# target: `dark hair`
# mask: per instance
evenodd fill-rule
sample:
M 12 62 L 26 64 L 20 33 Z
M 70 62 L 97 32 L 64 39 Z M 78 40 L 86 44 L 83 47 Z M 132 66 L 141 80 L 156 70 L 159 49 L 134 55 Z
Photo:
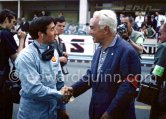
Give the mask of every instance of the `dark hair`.
M 65 22 L 65 20 L 64 16 L 59 16 L 61 17 L 55 18 L 54 23 L 56 26 L 57 22 L 63 23 L 61 22 Z
M 46 34 L 47 26 L 53 22 L 54 22 L 54 19 L 52 17 L 48 16 L 41 16 L 43 17 L 39 17 L 35 19 L 30 22 L 29 31 L 29 33 L 33 39 L 37 39 L 38 37 L 38 32 L 42 32 L 42 33 Z
M 16 14 L 12 11 L 8 9 L 5 9 L 1 11 L 0 14 L 0 23 L 3 23 L 7 17 L 9 21 L 10 23 L 11 21 L 11 19 L 15 18 L 13 17 L 17 18 Z
M 145 22 L 142 22 L 141 27 L 142 28 L 145 26 L 147 29 L 147 26 Z

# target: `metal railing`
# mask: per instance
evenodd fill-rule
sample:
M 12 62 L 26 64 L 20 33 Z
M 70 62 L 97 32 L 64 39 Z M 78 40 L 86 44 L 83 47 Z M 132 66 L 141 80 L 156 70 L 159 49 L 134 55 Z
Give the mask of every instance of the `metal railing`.
M 68 58 L 69 61 L 74 61 L 72 60 L 79 61 L 91 61 L 93 57 L 92 55 L 76 55 L 70 54 Z M 141 59 L 141 64 L 144 66 L 152 66 L 154 63 L 154 56 L 152 56 L 142 55 L 140 61 Z

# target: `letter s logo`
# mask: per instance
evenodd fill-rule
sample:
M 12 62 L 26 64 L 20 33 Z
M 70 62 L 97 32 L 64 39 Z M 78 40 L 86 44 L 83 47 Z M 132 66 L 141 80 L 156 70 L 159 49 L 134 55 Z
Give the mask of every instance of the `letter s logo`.
M 78 43 L 84 43 L 84 39 L 72 39 L 71 42 L 72 46 L 73 44 L 74 48 L 71 48 L 71 52 L 83 53 L 84 52 L 84 48 L 79 44 Z M 73 42 L 79 42 L 77 43 L 72 43 Z

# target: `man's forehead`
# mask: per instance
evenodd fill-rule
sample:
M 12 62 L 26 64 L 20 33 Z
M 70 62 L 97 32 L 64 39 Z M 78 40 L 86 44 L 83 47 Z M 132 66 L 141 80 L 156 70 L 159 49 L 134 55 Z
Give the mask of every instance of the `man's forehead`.
M 90 26 L 93 26 L 94 19 L 92 17 L 90 20 Z
M 123 17 L 121 20 L 121 22 L 128 22 L 129 21 L 127 17 Z
M 91 24 L 94 20 L 94 18 L 91 18 L 90 21 Z
M 64 22 L 57 22 L 57 24 L 65 24 L 65 20 Z
M 55 26 L 54 22 L 52 22 L 46 27 L 49 28 L 55 27 Z
M 90 19 L 90 26 L 95 26 L 93 25 L 98 23 L 98 19 L 95 17 L 94 17 Z

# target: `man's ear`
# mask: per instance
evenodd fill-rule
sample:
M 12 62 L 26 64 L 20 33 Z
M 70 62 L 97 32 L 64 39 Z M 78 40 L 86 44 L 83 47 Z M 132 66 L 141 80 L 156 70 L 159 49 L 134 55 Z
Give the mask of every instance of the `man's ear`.
M 105 33 L 109 33 L 110 31 L 109 26 L 105 26 L 104 29 Z
M 38 32 L 38 36 L 41 37 L 43 37 L 44 34 L 42 32 Z

